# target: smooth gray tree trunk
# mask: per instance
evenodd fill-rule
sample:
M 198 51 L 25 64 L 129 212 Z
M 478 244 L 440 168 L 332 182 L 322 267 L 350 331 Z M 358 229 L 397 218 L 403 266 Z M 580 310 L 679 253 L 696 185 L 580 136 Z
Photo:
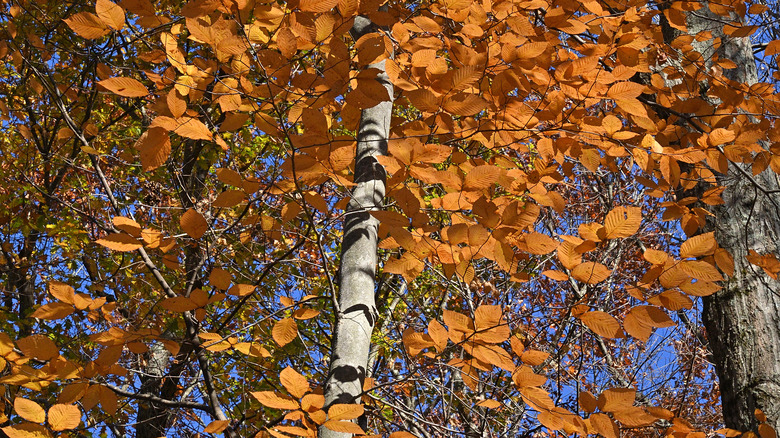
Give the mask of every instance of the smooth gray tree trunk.
M 756 430 L 758 424 L 754 412 L 758 408 L 766 414 L 769 424 L 776 429 L 780 428 L 780 282 L 771 278 L 759 267 L 751 264 L 745 259 L 751 249 L 759 253 L 780 256 L 780 187 L 776 173 L 769 169 L 754 177 L 749 166 L 730 163 L 728 174 L 718 176 L 719 183 L 727 188 L 723 194 L 724 204 L 713 208 L 714 220 L 712 224 L 718 244 L 730 252 L 735 262 L 735 273 L 718 293 L 704 299 L 703 318 L 720 386 L 724 422 L 727 427 L 743 431 Z M 728 21 L 710 11 L 707 2 L 704 8 L 687 14 L 689 33 L 696 34 L 705 30 L 711 31 L 714 38 L 720 37 L 724 43 L 716 50 L 721 59 L 729 59 L 737 65 L 736 69 L 723 70 L 727 78 L 750 85 L 757 82 L 756 66 L 750 42 L 748 38 L 731 38 L 723 34 L 723 22 Z M 707 60 L 715 50 L 711 40 L 691 43 Z
M 362 111 L 358 131 L 355 164 L 354 187 L 345 218 L 341 257 L 335 329 L 333 336 L 329 372 L 324 391 L 325 407 L 335 404 L 361 404 L 361 394 L 366 372 L 372 332 L 378 317 L 375 301 L 375 273 L 377 266 L 377 232 L 378 222 L 368 211 L 381 209 L 385 191 L 386 172 L 374 157 L 386 154 L 392 111 L 392 101 L 385 101 Z M 355 41 L 365 34 L 378 30 L 366 17 L 357 17 L 350 32 Z M 377 78 L 385 87 L 392 99 L 393 88 L 385 71 L 385 61 L 367 66 L 381 71 Z M 319 438 L 344 438 L 352 435 L 320 427 Z

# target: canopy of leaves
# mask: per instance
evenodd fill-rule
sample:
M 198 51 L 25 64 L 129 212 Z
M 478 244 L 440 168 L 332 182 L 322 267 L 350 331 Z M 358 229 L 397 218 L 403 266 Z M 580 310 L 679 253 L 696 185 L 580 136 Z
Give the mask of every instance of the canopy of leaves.
M 707 230 L 708 207 L 722 203 L 721 175 L 737 162 L 747 175 L 780 171 L 777 80 L 778 35 L 749 24 L 768 8 L 739 1 L 709 4 L 732 39 L 754 37 L 763 71 L 759 84 L 740 83 L 727 73 L 739 66 L 700 47 L 713 33 L 687 34 L 686 14 L 701 9 L 703 2 L 499 0 L 295 0 L 34 2 L 7 0 L 0 2 L 0 199 L 0 313 L 0 381 L 7 389 L 0 421 L 8 437 L 48 436 L 75 429 L 87 436 L 311 436 L 319 426 L 350 433 L 410 436 L 501 436 L 573 434 L 701 436 L 720 427 L 719 399 L 698 320 L 702 297 L 715 293 L 734 269 L 734 261 Z M 353 182 L 356 130 L 362 110 L 388 100 L 395 102 L 387 155 L 376 158 L 388 174 L 385 210 L 374 212 L 380 237 L 379 309 L 362 404 L 322 405 L 333 324 L 343 214 Z M 776 280 L 780 265 L 775 255 L 753 252 L 749 260 Z M 348 33 L 356 16 L 368 16 L 377 28 L 355 41 Z M 391 97 L 379 80 L 381 62 L 396 92 Z

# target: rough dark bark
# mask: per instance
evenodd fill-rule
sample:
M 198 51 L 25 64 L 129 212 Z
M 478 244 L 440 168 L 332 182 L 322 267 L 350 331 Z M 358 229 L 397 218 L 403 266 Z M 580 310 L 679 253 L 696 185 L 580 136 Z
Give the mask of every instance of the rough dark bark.
M 780 196 L 776 193 L 780 188 L 776 174 L 769 169 L 754 177 L 749 167 L 731 163 L 728 173 L 718 178 L 720 184 L 726 187 L 723 197 L 725 204 L 713 208 L 715 237 L 719 245 L 729 251 L 735 260 L 735 273 L 718 293 L 704 299 L 703 319 L 720 384 L 724 420 L 727 427 L 744 431 L 755 430 L 758 424 L 754 414 L 755 409 L 760 409 L 766 414 L 769 424 L 776 429 L 780 428 L 780 282 L 772 279 L 759 267 L 749 263 L 745 258 L 751 249 L 761 254 L 780 254 Z M 723 34 L 723 18 L 711 13 L 707 4 L 704 8 L 687 14 L 689 33 L 696 34 L 704 30 L 712 31 L 713 38 L 722 38 L 722 47 L 715 49 L 711 40 L 693 43 L 707 60 L 716 50 L 721 59 L 730 59 L 738 68 L 723 71 L 728 79 L 750 85 L 757 82 L 757 74 L 750 41 L 746 38 L 731 38 Z
M 374 157 L 386 154 L 392 110 L 392 101 L 386 101 L 362 111 L 357 137 L 354 180 L 355 184 L 345 218 L 341 255 L 340 273 L 335 331 L 333 335 L 329 372 L 324 392 L 326 406 L 338 403 L 359 403 L 367 366 L 372 332 L 378 316 L 375 301 L 375 274 L 377 263 L 377 231 L 378 221 L 370 215 L 369 211 L 380 209 L 385 193 L 385 170 Z M 366 34 L 378 30 L 366 17 L 357 17 L 351 31 L 354 41 Z M 379 70 L 378 80 L 382 82 L 391 97 L 393 88 L 385 72 L 385 61 L 367 66 Z M 352 435 L 333 431 L 321 426 L 318 434 L 322 438 L 340 438 Z

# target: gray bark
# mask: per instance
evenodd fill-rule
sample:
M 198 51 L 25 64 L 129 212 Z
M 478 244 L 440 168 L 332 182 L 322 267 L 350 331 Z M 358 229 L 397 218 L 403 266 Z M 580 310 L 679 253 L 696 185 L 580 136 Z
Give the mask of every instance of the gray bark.
M 720 385 L 724 420 L 727 427 L 743 431 L 755 430 L 758 424 L 754 414 L 754 409 L 760 409 L 766 414 L 769 424 L 776 429 L 780 428 L 780 283 L 766 275 L 760 267 L 751 264 L 745 259 L 751 248 L 761 254 L 780 255 L 780 197 L 774 191 L 780 190 L 777 175 L 769 169 L 754 177 L 749 166 L 730 163 L 728 174 L 719 176 L 719 183 L 726 187 L 723 197 L 725 203 L 714 208 L 714 230 L 718 244 L 730 252 L 735 260 L 735 273 L 718 293 L 704 299 L 703 319 Z M 757 82 L 756 68 L 749 38 L 731 38 L 723 34 L 723 18 L 714 14 L 706 7 L 687 14 L 689 33 L 694 34 L 704 30 L 711 30 L 714 38 L 721 37 L 724 43 L 717 51 L 721 59 L 731 59 L 739 67 L 723 71 L 727 78 L 751 85 Z M 693 43 L 707 60 L 715 50 L 711 40 Z
M 386 101 L 362 111 L 357 136 L 354 180 L 356 184 L 346 211 L 341 252 L 341 258 L 335 328 L 332 341 L 329 371 L 324 390 L 325 405 L 360 403 L 363 383 L 365 378 L 372 332 L 378 317 L 375 301 L 375 273 L 377 265 L 377 233 L 378 221 L 370 215 L 369 211 L 381 209 L 385 191 L 386 172 L 374 157 L 386 154 L 392 111 L 392 101 Z M 377 28 L 366 17 L 357 17 L 351 32 L 354 41 Z M 385 61 L 367 66 L 381 71 L 377 78 L 385 87 L 392 99 L 393 88 L 385 71 Z M 319 438 L 344 438 L 352 435 L 320 427 Z

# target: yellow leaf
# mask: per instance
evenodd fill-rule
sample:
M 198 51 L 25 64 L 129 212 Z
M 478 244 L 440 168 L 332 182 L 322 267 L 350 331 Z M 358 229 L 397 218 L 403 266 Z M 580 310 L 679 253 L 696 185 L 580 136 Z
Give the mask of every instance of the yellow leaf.
M 53 431 L 58 431 L 69 430 L 77 428 L 81 421 L 81 412 L 76 405 L 66 404 L 55 404 L 48 410 L 48 422 Z
M 97 39 L 102 37 L 109 33 L 110 31 L 103 23 L 101 19 L 97 15 L 87 12 L 81 12 L 71 16 L 68 18 L 63 20 L 75 33 L 84 38 L 91 39 Z
M 14 409 L 18 415 L 28 421 L 35 423 L 43 423 L 47 417 L 45 411 L 37 402 L 20 397 L 16 397 L 14 401 Z
M 144 246 L 135 238 L 127 234 L 115 233 L 116 234 L 111 234 L 102 239 L 99 239 L 95 242 L 109 249 L 122 252 L 133 251 Z
M 108 26 L 116 30 L 121 30 L 125 24 L 125 12 L 121 7 L 109 0 L 97 0 L 95 8 L 98 17 Z
M 197 211 L 193 208 L 189 208 L 182 216 L 180 219 L 180 225 L 183 231 L 193 239 L 199 239 L 205 234 L 209 227 L 208 223 L 204 217 Z
M 113 77 L 98 82 L 98 85 L 117 95 L 124 97 L 142 97 L 148 95 L 149 93 L 147 89 L 142 83 L 135 79 L 127 77 Z
M 297 336 L 297 324 L 292 318 L 285 318 L 276 322 L 272 330 L 272 338 L 281 346 L 285 346 L 294 340 Z

